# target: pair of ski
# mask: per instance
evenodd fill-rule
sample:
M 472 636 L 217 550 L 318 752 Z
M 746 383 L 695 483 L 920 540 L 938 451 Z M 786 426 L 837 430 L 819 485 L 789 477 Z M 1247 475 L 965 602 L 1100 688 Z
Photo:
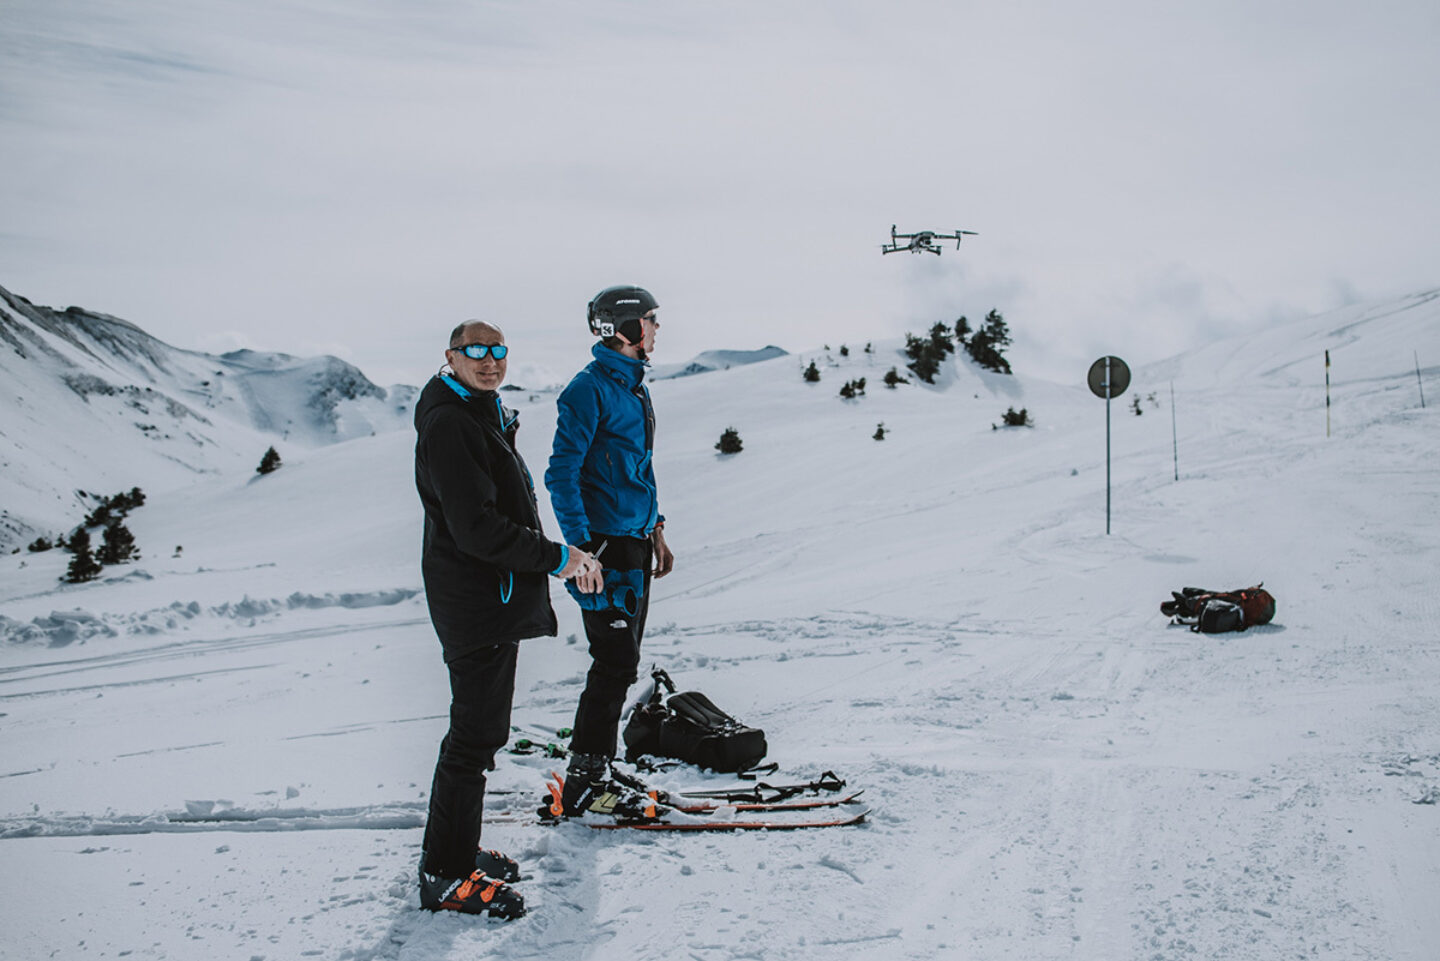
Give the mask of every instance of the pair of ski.
M 679 831 L 684 832 L 725 832 L 763 830 L 791 830 L 855 825 L 863 822 L 869 813 L 869 808 L 838 815 L 818 814 L 798 819 L 753 816 L 822 811 L 857 804 L 863 789 L 835 797 L 814 797 L 780 800 L 735 799 L 752 797 L 751 792 L 697 794 L 659 797 L 657 792 L 651 792 L 656 814 L 655 818 L 584 822 L 589 828 L 601 830 Z M 556 784 L 546 784 L 557 803 L 562 779 L 552 773 Z M 813 783 L 786 787 L 799 790 L 813 790 L 822 786 Z M 676 814 L 696 819 L 692 820 L 676 820 L 671 816 Z M 825 783 L 823 789 L 835 790 Z

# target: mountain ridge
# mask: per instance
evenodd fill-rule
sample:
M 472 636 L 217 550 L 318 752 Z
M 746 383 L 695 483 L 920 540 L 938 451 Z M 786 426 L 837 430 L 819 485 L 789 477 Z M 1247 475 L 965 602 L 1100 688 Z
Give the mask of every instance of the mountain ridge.
M 242 469 L 277 440 L 293 448 L 310 448 L 407 426 L 415 387 L 380 388 L 352 365 L 337 357 L 299 358 L 286 354 L 244 350 L 215 355 L 173 347 L 123 318 L 74 306 L 58 311 L 0 287 L 0 373 L 15 396 L 15 408 L 0 428 L 6 443 L 0 454 L 5 477 L 0 482 L 0 548 L 10 549 L 38 535 L 73 525 L 85 501 L 73 492 L 174 485 L 200 474 Z M 116 438 L 130 438 L 140 455 L 115 459 Z M 66 492 L 55 490 L 55 477 L 64 477 Z

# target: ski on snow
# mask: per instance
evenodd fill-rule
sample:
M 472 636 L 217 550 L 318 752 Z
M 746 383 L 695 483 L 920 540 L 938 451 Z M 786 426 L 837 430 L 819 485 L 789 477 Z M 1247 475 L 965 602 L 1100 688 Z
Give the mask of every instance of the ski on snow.
M 680 793 L 679 797 L 731 802 L 772 803 L 800 795 L 813 795 L 838 792 L 845 787 L 846 781 L 830 771 L 826 771 L 816 779 L 806 782 L 773 785 L 762 781 L 750 787 L 703 791 L 686 791 Z
M 722 799 L 703 800 L 697 803 L 686 800 L 687 795 L 681 795 L 677 804 L 675 799 L 659 802 L 674 811 L 687 814 L 706 814 L 726 808 L 747 812 L 765 812 L 820 809 L 855 803 L 863 792 L 863 788 L 839 798 L 813 798 L 789 801 L 726 801 Z
M 842 817 L 799 820 L 762 819 L 754 820 L 732 820 L 712 819 L 693 821 L 617 821 L 601 823 L 586 823 L 588 827 L 597 830 L 630 830 L 653 831 L 708 832 L 768 830 L 792 830 L 847 826 L 862 823 L 870 812 L 868 808 Z

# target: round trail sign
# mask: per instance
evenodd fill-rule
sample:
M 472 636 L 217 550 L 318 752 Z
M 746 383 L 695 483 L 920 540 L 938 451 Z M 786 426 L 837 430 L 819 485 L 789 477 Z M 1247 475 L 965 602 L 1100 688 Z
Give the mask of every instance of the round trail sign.
M 1101 358 L 1094 362 L 1089 370 L 1087 378 L 1090 389 L 1098 397 L 1105 399 L 1117 397 L 1124 393 L 1131 381 L 1131 373 L 1125 362 L 1117 357 L 1109 356 Z

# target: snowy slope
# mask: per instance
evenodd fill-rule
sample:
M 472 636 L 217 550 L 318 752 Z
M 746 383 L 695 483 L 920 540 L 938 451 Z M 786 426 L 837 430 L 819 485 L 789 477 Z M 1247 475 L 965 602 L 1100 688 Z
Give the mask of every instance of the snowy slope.
M 650 374 L 651 381 L 683 377 L 766 361 L 787 355 L 786 351 L 773 345 L 756 350 L 717 350 L 705 351 L 683 364 L 655 364 Z
M 1433 958 L 1440 939 L 1440 701 L 1434 688 L 1440 559 L 1436 356 L 1440 356 L 1440 297 L 1435 293 L 1310 319 L 1136 370 L 1130 393 L 1112 405 L 1114 533 L 1105 536 L 1105 405 L 1084 388 L 988 374 L 957 360 L 934 385 L 881 386 L 899 344 L 842 359 L 822 351 L 657 383 L 658 471 L 677 571 L 657 585 L 646 655 L 766 733 L 783 778 L 836 770 L 867 792 L 868 825 L 814 833 L 732 836 L 619 836 L 529 823 L 543 776 L 556 762 L 505 754 L 494 776 L 486 840 L 523 860 L 530 916 L 509 926 L 419 913 L 412 883 L 433 756 L 445 726 L 446 678 L 418 590 L 419 512 L 410 482 L 411 436 L 399 431 L 297 452 L 277 474 L 222 473 L 154 498 L 130 517 L 145 558 L 82 587 L 57 587 L 59 553 L 0 557 L 0 725 L 0 913 L 6 957 L 523 959 L 1176 958 Z M 574 607 L 556 591 L 561 636 L 524 644 L 515 716 L 531 735 L 568 723 L 587 666 Z M 1157 604 L 1182 585 L 1239 586 L 1263 579 L 1280 601 L 1275 624 L 1208 638 L 1166 624 Z M 554 400 L 519 394 L 524 455 L 539 470 L 547 453 Z M 992 430 L 1008 406 L 1027 408 L 1036 427 Z M 728 780 L 681 769 L 658 779 L 668 787 Z M 744 451 L 724 457 L 713 446 L 727 426 L 741 433 Z M 1331 434 L 1327 438 L 1323 353 L 1332 352 Z M 863 375 L 867 395 L 845 402 L 838 386 Z M 819 385 L 799 378 L 811 358 L 823 369 Z M 1414 352 L 1431 407 L 1421 410 Z
M 89 508 L 76 490 L 109 495 L 138 485 L 148 491 L 186 485 L 201 475 L 255 466 L 268 446 L 279 443 L 281 453 L 407 427 L 413 387 L 378 388 L 353 367 L 334 357 L 300 359 L 282 354 L 239 351 L 217 356 L 170 347 L 125 320 L 73 307 L 57 312 L 0 288 L 0 376 L 8 396 L 0 415 L 0 550 L 72 528 Z

